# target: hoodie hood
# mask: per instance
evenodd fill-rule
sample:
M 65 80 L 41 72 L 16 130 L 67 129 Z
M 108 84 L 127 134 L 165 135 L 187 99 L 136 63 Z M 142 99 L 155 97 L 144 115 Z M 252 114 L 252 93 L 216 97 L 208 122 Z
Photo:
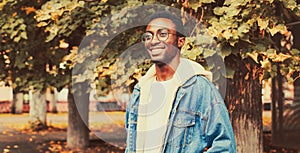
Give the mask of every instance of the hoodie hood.
M 201 75 L 205 77 L 210 81 L 212 81 L 212 74 L 210 71 L 206 71 L 204 68 L 204 67 L 197 63 L 188 59 L 182 58 L 180 59 L 180 63 L 175 72 L 173 78 L 175 80 L 176 84 L 180 86 L 184 84 L 185 82 L 191 78 L 196 75 Z M 140 79 L 139 84 L 141 88 L 148 85 L 148 81 L 152 83 L 154 81 L 156 72 L 155 67 L 155 65 L 152 65 L 145 75 Z

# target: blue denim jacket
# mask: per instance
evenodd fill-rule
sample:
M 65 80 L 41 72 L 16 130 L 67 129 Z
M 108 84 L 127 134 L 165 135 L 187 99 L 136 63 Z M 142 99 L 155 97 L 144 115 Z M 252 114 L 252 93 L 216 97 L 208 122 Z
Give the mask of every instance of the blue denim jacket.
M 219 93 L 213 84 L 204 77 L 199 75 L 196 75 L 187 81 L 177 90 L 175 99 L 170 114 L 164 141 L 162 152 L 169 153 L 196 153 L 205 152 L 204 149 L 208 153 L 236 153 L 236 144 L 227 109 Z M 138 84 L 135 87 L 129 103 L 126 110 L 126 121 L 125 125 L 127 133 L 127 145 L 125 153 L 134 153 L 136 148 L 136 142 L 138 109 L 140 94 L 140 88 Z

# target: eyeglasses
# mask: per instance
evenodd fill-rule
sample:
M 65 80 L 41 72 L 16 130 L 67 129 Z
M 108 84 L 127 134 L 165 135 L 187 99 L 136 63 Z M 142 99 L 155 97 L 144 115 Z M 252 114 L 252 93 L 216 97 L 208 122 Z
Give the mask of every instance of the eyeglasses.
M 169 34 L 178 35 L 174 33 L 170 33 L 168 29 L 159 29 L 156 34 L 157 39 L 160 41 L 165 41 L 169 38 Z M 148 43 L 152 41 L 154 36 L 155 35 L 151 32 L 147 32 L 143 34 L 141 38 L 143 43 Z

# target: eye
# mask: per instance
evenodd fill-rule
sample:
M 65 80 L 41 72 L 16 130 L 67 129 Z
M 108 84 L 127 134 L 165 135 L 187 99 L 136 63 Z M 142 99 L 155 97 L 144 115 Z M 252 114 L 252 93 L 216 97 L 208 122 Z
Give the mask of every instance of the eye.
M 158 36 L 163 37 L 167 37 L 168 33 L 166 32 L 162 32 L 158 34 L 160 35 Z
M 148 41 L 152 40 L 153 35 L 151 33 L 147 32 L 148 33 L 144 33 L 142 36 L 142 41 Z
M 159 37 L 163 38 L 168 36 L 168 30 L 162 29 L 159 31 L 158 32 Z

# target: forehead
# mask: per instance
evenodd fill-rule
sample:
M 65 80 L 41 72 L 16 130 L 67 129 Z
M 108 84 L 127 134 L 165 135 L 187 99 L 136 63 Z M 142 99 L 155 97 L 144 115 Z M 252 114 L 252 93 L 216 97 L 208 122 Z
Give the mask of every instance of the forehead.
M 151 20 L 146 28 L 146 31 L 149 31 L 157 29 L 166 28 L 171 30 L 175 30 L 176 32 L 176 26 L 173 22 L 172 20 L 165 18 L 158 18 Z

